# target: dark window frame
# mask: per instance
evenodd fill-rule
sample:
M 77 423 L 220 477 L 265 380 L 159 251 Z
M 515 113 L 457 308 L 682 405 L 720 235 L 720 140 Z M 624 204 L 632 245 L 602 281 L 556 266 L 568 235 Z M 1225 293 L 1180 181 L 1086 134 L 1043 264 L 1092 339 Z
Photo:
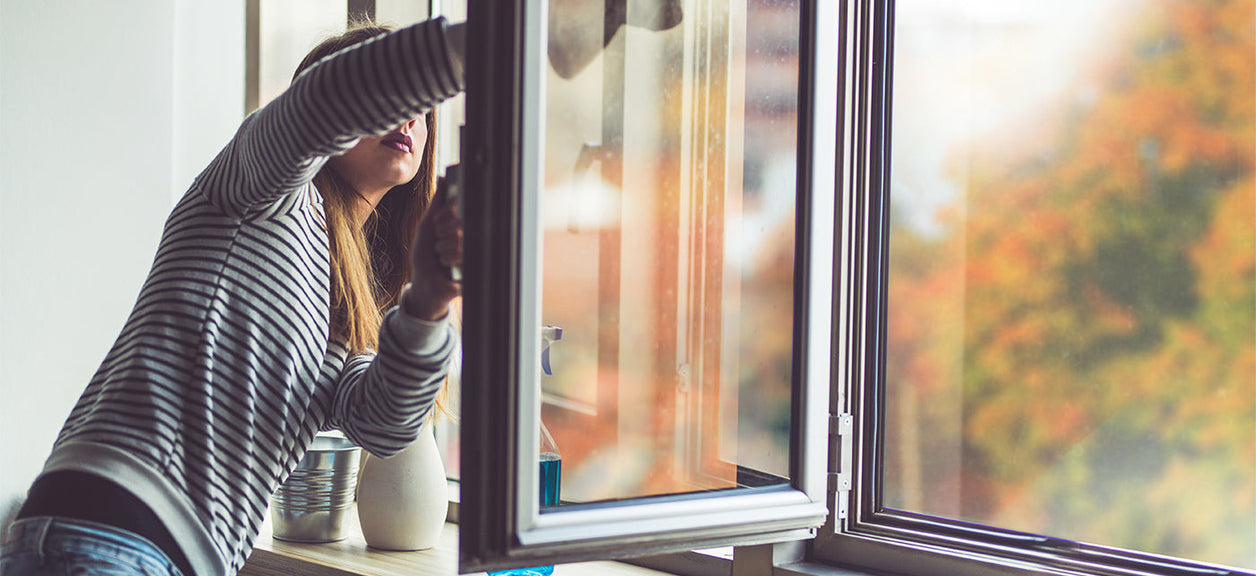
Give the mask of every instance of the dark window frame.
M 834 111 L 823 112 L 823 120 L 812 127 L 814 102 L 831 103 L 836 67 L 824 72 L 825 81 L 816 83 L 814 59 L 800 73 L 798 224 L 798 238 L 807 241 L 796 248 L 795 344 L 790 486 L 736 489 L 727 494 L 680 495 L 628 501 L 627 505 L 562 507 L 544 537 L 518 528 L 528 512 L 526 499 L 514 487 L 528 478 L 519 466 L 517 445 L 528 445 L 520 426 L 520 408 L 536 401 L 534 393 L 515 389 L 532 362 L 517 351 L 529 344 L 520 327 L 531 325 L 526 267 L 531 232 L 524 217 L 536 208 L 527 197 L 531 167 L 537 155 L 536 103 L 528 95 L 545 55 L 536 36 L 543 14 L 535 0 L 468 0 L 468 37 L 478 39 L 467 60 L 467 115 L 461 153 L 465 203 L 476 206 L 465 221 L 463 393 L 476 401 L 462 403 L 462 482 L 460 562 L 463 571 L 633 556 L 723 545 L 756 545 L 810 539 L 825 517 L 825 461 L 830 358 L 827 353 L 805 354 L 810 345 L 829 350 L 830 325 L 833 175 L 826 161 L 810 161 L 817 145 L 828 158 L 833 156 Z M 658 524 L 648 532 L 625 531 L 613 522 L 610 536 L 591 536 L 577 532 L 591 518 L 632 516 L 639 503 L 642 510 L 666 510 L 675 525 Z M 835 5 L 822 0 L 802 0 L 802 41 L 826 45 L 828 62 L 836 57 L 836 40 L 816 33 L 816 13 L 835 14 Z M 815 271 L 808 259 L 816 253 L 824 254 Z M 804 94 L 817 86 L 825 92 L 818 98 Z

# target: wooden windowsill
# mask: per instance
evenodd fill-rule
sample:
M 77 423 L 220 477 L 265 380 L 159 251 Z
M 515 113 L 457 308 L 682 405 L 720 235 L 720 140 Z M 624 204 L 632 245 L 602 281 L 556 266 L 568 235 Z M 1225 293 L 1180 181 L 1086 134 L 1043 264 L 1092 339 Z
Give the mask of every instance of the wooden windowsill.
M 269 516 L 263 525 L 250 558 L 239 574 L 245 576 L 447 576 L 458 574 L 458 525 L 447 522 L 436 546 L 432 549 L 412 552 L 396 552 L 371 549 L 366 544 L 359 527 L 356 506 L 352 506 L 344 520 L 345 539 L 336 542 L 313 544 L 287 542 L 273 538 Z M 621 563 L 605 561 L 558 565 L 553 576 L 664 576 L 665 573 Z

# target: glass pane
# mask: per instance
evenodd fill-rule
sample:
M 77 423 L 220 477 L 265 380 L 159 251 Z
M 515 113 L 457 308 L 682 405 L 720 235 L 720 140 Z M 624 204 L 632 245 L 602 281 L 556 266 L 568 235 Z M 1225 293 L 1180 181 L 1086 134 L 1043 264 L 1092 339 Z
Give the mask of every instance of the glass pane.
M 895 6 L 894 114 L 888 339 L 885 504 L 890 507 L 1091 543 L 1233 566 L 1256 567 L 1256 184 L 1253 178 L 1256 86 L 1256 8 L 1250 0 L 1190 2 L 1072 0 L 1068 2 L 899 0 Z
M 259 5 L 259 29 L 260 45 L 259 60 L 260 106 L 274 98 L 290 85 L 294 71 L 307 53 L 325 38 L 342 33 L 345 29 L 347 6 L 346 0 L 262 0 Z
M 788 482 L 789 451 L 799 10 L 796 2 L 659 0 L 611 3 L 551 0 L 543 213 L 542 323 L 563 330 L 546 357 L 552 373 L 542 378 L 543 421 L 562 454 L 562 501 L 585 502 Z
M 461 480 L 461 432 L 459 426 L 461 410 L 461 350 L 459 350 L 441 396 L 441 410 L 435 420 L 435 436 L 447 476 L 451 480 Z M 465 120 L 465 94 L 460 93 L 437 107 L 437 139 L 436 160 L 439 167 L 437 174 L 443 176 L 449 166 L 460 163 L 460 130 Z M 429 16 L 423 6 L 416 8 L 420 3 L 409 0 L 390 0 L 377 3 L 377 17 L 382 21 L 389 17 L 393 21 L 405 22 L 404 18 L 417 11 L 419 21 Z M 435 2 L 432 16 L 443 16 L 453 23 L 467 22 L 467 9 L 465 0 Z M 460 331 L 462 326 L 462 302 L 460 298 L 453 307 L 454 320 Z

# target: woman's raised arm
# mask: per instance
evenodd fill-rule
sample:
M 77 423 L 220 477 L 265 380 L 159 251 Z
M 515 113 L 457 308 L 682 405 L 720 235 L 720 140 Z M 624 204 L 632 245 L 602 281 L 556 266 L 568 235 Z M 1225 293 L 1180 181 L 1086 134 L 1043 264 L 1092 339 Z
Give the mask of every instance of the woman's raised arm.
M 440 17 L 388 33 L 329 56 L 302 73 L 284 93 L 245 119 L 236 136 L 197 179 L 195 186 L 225 212 L 239 216 L 253 206 L 293 192 L 310 182 L 329 156 L 349 150 L 361 136 L 382 134 L 463 90 L 460 56 L 455 48 L 460 45 L 460 35 Z

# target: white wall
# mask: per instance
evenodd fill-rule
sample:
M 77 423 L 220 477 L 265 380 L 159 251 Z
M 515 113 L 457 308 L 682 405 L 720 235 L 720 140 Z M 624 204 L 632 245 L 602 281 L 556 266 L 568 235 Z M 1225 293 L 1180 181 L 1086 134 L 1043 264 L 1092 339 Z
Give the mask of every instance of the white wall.
M 177 196 L 235 131 L 243 112 L 244 0 L 113 0 L 0 0 L 0 524 L 9 524 L 67 414 L 108 349 L 129 312 L 152 259 L 163 222 Z

